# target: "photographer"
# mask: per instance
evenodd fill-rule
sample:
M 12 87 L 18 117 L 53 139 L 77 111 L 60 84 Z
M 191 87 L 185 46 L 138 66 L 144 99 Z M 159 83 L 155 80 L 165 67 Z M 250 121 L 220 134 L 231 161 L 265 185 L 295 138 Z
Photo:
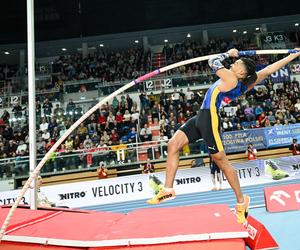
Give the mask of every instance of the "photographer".
M 300 146 L 297 142 L 297 139 L 293 139 L 292 142 L 293 143 L 289 146 L 289 150 L 291 150 L 293 155 L 299 155 L 300 153 Z
M 247 149 L 245 153 L 245 154 L 248 159 L 249 160 L 253 160 L 257 159 L 257 150 L 253 147 L 252 143 L 249 143 L 247 147 Z

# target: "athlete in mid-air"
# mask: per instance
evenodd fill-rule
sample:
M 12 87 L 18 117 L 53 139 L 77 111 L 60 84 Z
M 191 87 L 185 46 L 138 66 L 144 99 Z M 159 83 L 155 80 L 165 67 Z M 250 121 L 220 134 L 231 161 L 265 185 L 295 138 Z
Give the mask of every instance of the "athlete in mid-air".
M 213 161 L 217 164 L 224 173 L 236 196 L 237 201 L 236 210 L 237 221 L 241 224 L 245 222 L 248 212 L 248 208 L 250 201 L 250 197 L 242 193 L 237 175 L 235 170 L 229 162 L 225 154 L 219 131 L 220 125 L 218 111 L 221 105 L 222 100 L 226 97 L 232 100 L 240 96 L 254 87 L 256 84 L 261 82 L 270 75 L 286 65 L 300 55 L 300 50 L 298 47 L 299 52 L 291 54 L 257 72 L 255 71 L 256 65 L 254 61 L 248 58 L 241 58 L 235 61 L 228 69 L 223 66 L 222 61 L 227 58 L 232 57 L 238 57 L 238 50 L 232 48 L 226 53 L 213 57 L 208 61 L 209 65 L 219 78 L 207 91 L 198 114 L 189 120 L 183 125 L 178 130 L 169 141 L 168 146 L 168 150 L 166 176 L 164 187 L 151 199 L 147 201 L 150 204 L 157 204 L 161 202 L 175 198 L 175 193 L 173 187 L 175 177 L 179 162 L 179 152 L 184 146 L 197 140 L 203 138 L 207 145 Z

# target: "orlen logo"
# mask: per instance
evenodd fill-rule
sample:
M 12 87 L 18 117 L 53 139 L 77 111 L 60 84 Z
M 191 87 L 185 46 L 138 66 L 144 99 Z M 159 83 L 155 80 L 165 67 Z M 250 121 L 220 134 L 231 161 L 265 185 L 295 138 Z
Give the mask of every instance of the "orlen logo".
M 85 197 L 86 193 L 87 192 L 81 191 L 83 192 L 75 192 L 62 194 L 58 194 L 60 198 L 60 200 L 74 199 L 81 198 Z
M 270 197 L 270 201 L 275 200 L 279 203 L 284 206 L 286 205 L 286 202 L 281 198 L 284 197 L 287 199 L 291 198 L 291 196 L 286 192 L 281 190 L 277 190 L 275 191 L 274 191 Z
M 257 233 L 257 229 L 253 227 L 253 226 L 248 223 L 247 222 L 246 229 L 248 232 L 249 237 L 253 240 L 255 239 Z

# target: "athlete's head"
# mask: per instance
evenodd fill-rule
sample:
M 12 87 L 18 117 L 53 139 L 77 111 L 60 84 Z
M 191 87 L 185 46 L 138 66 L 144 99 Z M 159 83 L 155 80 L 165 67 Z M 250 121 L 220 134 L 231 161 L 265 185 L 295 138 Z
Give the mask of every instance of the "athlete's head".
M 255 69 L 256 69 L 256 65 L 254 61 L 252 59 L 246 58 L 240 58 L 240 59 L 235 62 L 235 63 L 231 65 L 231 70 L 236 74 L 239 79 L 241 79 L 243 83 L 248 85 L 249 84 L 253 83 L 256 81 L 257 77 Z

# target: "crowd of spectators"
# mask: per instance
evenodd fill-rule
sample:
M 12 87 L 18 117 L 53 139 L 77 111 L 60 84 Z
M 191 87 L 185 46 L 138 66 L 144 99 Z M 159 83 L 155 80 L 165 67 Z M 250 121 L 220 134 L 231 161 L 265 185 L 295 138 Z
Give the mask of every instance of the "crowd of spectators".
M 144 49 L 140 47 L 132 48 L 122 51 L 113 51 L 99 50 L 93 54 L 89 54 L 85 59 L 79 54 L 68 56 L 62 56 L 53 62 L 53 73 L 59 73 L 60 77 L 63 81 L 72 81 L 88 79 L 94 79 L 96 78 L 103 82 L 115 82 L 134 79 L 141 75 L 143 75 L 150 70 L 151 55 L 151 51 L 144 51 Z
M 137 141 L 137 127 L 139 116 L 139 109 L 136 102 L 134 102 L 128 94 L 119 98 L 114 98 L 113 103 L 104 105 L 92 115 L 73 132 L 59 148 L 56 155 L 62 155 L 66 156 L 73 152 L 86 152 L 86 154 L 78 158 L 72 157 L 65 157 L 65 159 L 50 161 L 45 168 L 45 171 L 51 171 L 55 168 L 59 171 L 64 164 L 68 167 L 83 165 L 84 166 L 97 164 L 101 161 L 109 159 L 110 161 L 116 158 L 115 154 L 103 154 L 92 163 L 88 155 L 96 150 L 103 151 L 110 147 L 117 152 L 118 147 L 113 148 L 113 146 L 128 143 L 133 143 Z M 36 105 L 37 130 L 37 151 L 38 155 L 44 155 L 65 132 L 83 113 L 82 108 L 70 99 L 65 109 L 58 104 L 54 107 L 47 98 L 43 103 L 37 102 Z M 0 121 L 0 158 L 4 159 L 16 157 L 16 162 L 24 162 L 16 165 L 12 171 L 19 175 L 28 172 L 28 163 L 24 163 L 25 156 L 27 156 L 29 151 L 28 146 L 29 141 L 28 132 L 28 127 L 26 115 L 26 111 L 17 103 L 12 111 L 17 119 L 12 124 L 9 112 L 5 111 L 2 115 Z
M 56 154 L 48 162 L 44 172 L 81 166 L 86 167 L 105 161 L 123 160 L 124 156 L 117 156 L 116 152 L 121 149 L 127 149 L 127 154 L 133 157 L 134 153 L 126 146 L 136 142 L 146 142 L 154 139 L 166 141 L 172 137 L 179 127 L 196 114 L 201 105 L 205 91 L 193 91 L 189 88 L 185 92 L 181 89 L 176 89 L 171 93 L 162 92 L 158 95 L 141 92 L 139 105 L 128 95 L 114 98 L 111 104 L 106 104 L 93 114 L 73 132 L 59 148 Z M 227 131 L 283 125 L 300 122 L 300 107 L 299 84 L 295 79 L 276 86 L 270 82 L 253 90 L 222 108 L 220 115 L 222 131 Z M 140 49 L 136 48 L 121 52 L 108 52 L 100 51 L 83 59 L 80 55 L 75 55 L 68 57 L 62 57 L 54 63 L 54 67 L 60 74 L 60 81 L 99 78 L 107 82 L 134 79 L 148 70 L 150 54 Z M 36 102 L 37 132 L 37 151 L 39 155 L 44 155 L 75 121 L 80 117 L 83 112 L 82 108 L 70 99 L 65 108 L 58 104 L 54 105 L 46 98 Z M 24 164 L 24 157 L 28 155 L 28 136 L 27 109 L 16 103 L 12 111 L 17 121 L 11 122 L 10 113 L 6 111 L 2 114 L 0 121 L 0 159 L 15 158 L 14 169 L 10 169 L 13 173 L 23 174 L 28 172 L 28 163 Z M 207 45 L 189 41 L 173 47 L 166 46 L 164 50 L 168 63 L 208 54 L 218 53 L 232 47 L 243 49 L 250 44 L 244 40 L 228 42 L 221 40 L 213 40 Z M 210 73 L 206 64 L 199 63 L 179 69 L 178 73 L 188 74 L 202 72 Z M 149 124 L 156 122 L 159 124 L 160 135 L 154 138 Z M 77 157 L 68 157 L 72 152 L 86 152 Z M 103 152 L 96 157 L 92 156 L 95 151 Z M 189 154 L 189 148 L 185 148 L 183 154 Z M 264 59 L 256 58 L 261 62 L 265 63 Z M 10 171 L 1 168 L 2 173 Z M 57 155 L 65 156 L 57 160 Z M 113 152 L 106 152 L 109 147 Z M 7 163 L 6 167 L 12 166 Z
M 238 50 L 242 50 L 246 48 L 250 48 L 250 40 L 246 38 L 242 38 L 238 39 L 231 40 L 217 39 L 212 39 L 206 44 L 188 39 L 185 42 L 173 45 L 168 44 L 164 46 L 163 53 L 166 58 L 167 64 L 170 64 L 184 60 L 217 53 L 222 53 L 226 51 L 231 48 L 237 48 Z M 168 74 L 190 75 L 195 74 L 210 74 L 211 70 L 208 65 L 206 60 L 201 62 L 176 68 L 168 72 Z

